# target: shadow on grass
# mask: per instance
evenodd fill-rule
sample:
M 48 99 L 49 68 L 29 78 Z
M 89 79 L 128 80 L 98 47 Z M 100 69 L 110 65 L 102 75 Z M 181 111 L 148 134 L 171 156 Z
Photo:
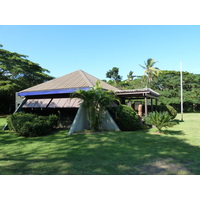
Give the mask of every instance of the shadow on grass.
M 10 132 L 0 135 L 0 145 L 1 149 L 0 158 L 0 174 L 78 174 L 82 175 L 87 174 L 108 174 L 106 175 L 115 174 L 131 175 L 138 174 L 159 174 L 161 171 L 165 174 L 180 174 L 177 170 L 183 170 L 185 174 L 200 174 L 200 168 L 199 170 L 200 160 L 199 156 L 200 152 L 200 147 L 190 145 L 183 140 L 167 135 L 156 135 L 149 134 L 148 130 L 132 132 L 106 132 L 92 135 L 80 134 L 69 136 L 68 137 L 66 131 L 63 130 L 48 136 L 32 138 L 27 138 L 19 137 Z M 170 169 L 166 167 L 163 172 L 163 165 L 172 165 L 172 162 L 178 166 L 176 171 L 170 171 Z M 181 134 L 174 131 L 173 132 L 177 134 Z
M 178 119 L 174 119 L 173 121 L 178 124 L 184 122 L 184 121 Z
M 163 135 L 153 135 L 149 134 L 148 131 L 126 132 L 112 133 L 100 134 L 95 137 L 90 137 L 90 145 L 83 143 L 81 150 L 79 147 L 86 138 L 86 141 L 88 137 L 84 135 L 80 136 L 74 136 L 73 140 L 77 140 L 77 151 L 69 151 L 69 155 L 75 158 L 78 157 L 84 162 L 84 161 L 88 162 L 88 168 L 82 168 L 82 165 L 76 165 L 76 163 L 73 164 L 74 167 L 73 172 L 75 174 L 79 173 L 79 169 L 85 174 L 148 174 L 147 171 L 142 171 L 142 166 L 147 165 L 147 167 L 149 163 L 158 159 L 166 159 L 170 158 L 174 160 L 174 162 L 186 168 L 190 166 L 187 164 L 193 162 L 193 166 L 191 166 L 190 170 L 194 169 L 193 173 L 196 173 L 195 170 L 198 169 L 198 173 L 200 172 L 198 168 L 199 161 L 197 152 L 200 153 L 200 148 L 192 146 L 179 139 L 170 137 Z M 160 166 L 154 166 L 158 168 Z
M 168 130 L 163 130 L 162 132 L 167 135 L 184 135 L 186 134 L 182 131 L 178 131 Z

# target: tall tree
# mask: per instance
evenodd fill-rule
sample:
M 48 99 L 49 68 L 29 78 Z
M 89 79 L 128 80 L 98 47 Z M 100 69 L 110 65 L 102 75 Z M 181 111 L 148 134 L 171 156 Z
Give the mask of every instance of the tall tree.
M 15 98 L 14 100 L 15 94 L 15 92 L 36 85 L 54 78 L 46 74 L 50 72 L 48 70 L 43 68 L 38 64 L 31 61 L 27 59 L 29 57 L 15 52 L 11 52 L 2 48 L 4 46 L 0 45 L 0 112 L 8 112 L 9 109 L 11 104 L 14 104 Z
M 18 85 L 19 89 L 22 89 L 33 86 L 35 85 L 51 79 L 54 78 L 45 73 L 49 73 L 50 72 L 46 69 L 42 68 L 39 64 L 33 62 L 27 59 L 29 57 L 28 56 L 13 52 L 8 51 L 1 48 L 0 49 L 0 76 L 1 80 L 9 80 Z
M 148 85 L 152 82 L 154 78 L 158 76 L 160 71 L 159 68 L 153 66 L 158 62 L 154 60 L 155 59 L 150 58 L 146 60 L 148 61 L 146 62 L 144 61 L 145 66 L 144 64 L 144 66 L 140 65 L 145 71 L 144 70 L 145 76 L 144 78 L 146 79 L 146 87 L 148 87 Z
M 159 99 L 159 102 L 165 104 L 171 104 L 173 107 L 174 105 L 179 112 L 180 106 L 180 72 L 178 71 L 171 71 L 163 70 L 155 82 L 152 83 L 152 89 L 158 91 L 161 95 Z M 184 107 L 184 111 L 195 111 L 198 109 L 200 112 L 200 108 L 198 108 L 200 104 L 200 75 L 198 74 L 194 74 L 187 72 L 183 72 L 183 87 Z
M 109 78 L 115 82 L 115 85 L 118 81 L 119 82 L 122 80 L 122 76 L 119 75 L 119 69 L 120 68 L 114 67 L 106 73 L 106 78 Z
M 132 71 L 131 70 L 127 76 L 128 80 L 128 81 L 132 81 L 134 78 L 135 77 L 137 76 L 133 75 L 135 73 Z

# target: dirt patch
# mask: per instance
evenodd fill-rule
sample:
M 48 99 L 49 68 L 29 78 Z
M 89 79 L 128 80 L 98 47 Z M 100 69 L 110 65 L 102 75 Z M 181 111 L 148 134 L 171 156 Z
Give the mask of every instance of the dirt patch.
M 141 174 L 156 175 L 190 175 L 191 173 L 188 169 L 181 164 L 176 162 L 172 158 L 169 158 L 165 159 L 159 159 L 152 162 L 146 164 L 140 168 L 141 172 Z

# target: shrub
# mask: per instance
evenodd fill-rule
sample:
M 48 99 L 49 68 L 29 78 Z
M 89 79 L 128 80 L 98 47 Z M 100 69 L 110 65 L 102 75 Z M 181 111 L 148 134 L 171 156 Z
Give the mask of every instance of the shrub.
M 49 115 L 48 118 L 50 127 L 54 127 L 57 126 L 58 121 L 58 117 L 55 115 Z
M 117 124 L 122 131 L 131 131 L 140 129 L 141 127 L 137 113 L 130 107 L 126 105 L 119 105 L 118 107 L 114 108 L 110 108 L 109 110 L 111 114 L 115 120 Z
M 7 120 L 9 128 L 10 129 L 15 131 L 18 135 L 28 137 L 32 137 L 46 135 L 50 133 L 50 132 L 57 123 L 58 118 L 56 115 L 44 116 L 38 116 L 34 114 L 19 112 L 20 113 L 15 113 L 9 116 Z
M 17 113 L 15 113 L 9 116 L 8 115 L 7 121 L 9 129 L 14 130 L 16 132 L 20 132 L 21 126 L 27 122 L 29 121 L 30 122 L 34 121 L 32 120 L 37 116 L 34 114 L 19 112 Z
M 165 127 L 170 127 L 176 124 L 175 122 L 171 120 L 171 117 L 168 112 L 164 111 L 166 112 L 154 112 L 150 113 L 148 117 L 145 117 L 145 120 L 146 124 L 153 125 L 157 128 L 159 133 L 161 133 L 162 128 Z
M 177 111 L 170 105 L 162 105 L 158 107 L 158 111 L 162 112 L 167 111 L 171 117 L 171 119 L 175 119 L 177 115 Z
M 170 105 L 166 105 L 166 106 L 168 110 L 168 112 L 172 119 L 175 119 L 177 115 L 177 111 Z

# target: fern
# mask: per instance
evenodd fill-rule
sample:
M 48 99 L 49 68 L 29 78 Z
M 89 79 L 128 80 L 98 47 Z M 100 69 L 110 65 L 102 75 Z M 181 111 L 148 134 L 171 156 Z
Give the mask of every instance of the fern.
M 145 118 L 145 122 L 150 125 L 154 125 L 158 130 L 159 134 L 160 133 L 162 132 L 162 128 L 165 127 L 171 127 L 176 124 L 175 123 L 175 122 L 171 120 L 171 117 L 168 112 L 154 112 L 150 113 L 148 117 Z

